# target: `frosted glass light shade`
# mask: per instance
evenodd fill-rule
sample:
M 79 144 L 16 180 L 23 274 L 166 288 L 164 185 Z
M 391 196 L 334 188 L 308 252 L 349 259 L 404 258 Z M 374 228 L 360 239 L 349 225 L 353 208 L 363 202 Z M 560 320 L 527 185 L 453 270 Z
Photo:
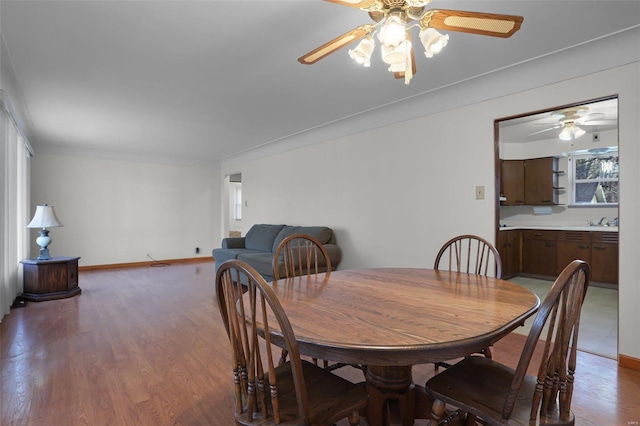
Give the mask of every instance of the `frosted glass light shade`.
M 370 67 L 370 59 L 372 54 L 375 47 L 375 43 L 372 37 L 367 37 L 358 44 L 355 49 L 349 50 L 349 56 L 353 59 L 358 63 L 366 67 Z
M 405 72 L 407 63 L 407 56 L 410 55 L 411 45 L 411 41 L 406 40 L 396 47 L 392 48 L 388 48 L 383 45 L 381 49 L 382 58 L 384 62 L 390 65 L 389 70 L 391 72 Z
M 404 14 L 401 12 L 391 12 L 386 19 L 379 32 L 378 37 L 382 45 L 388 48 L 392 48 L 396 47 L 405 41 L 407 37 L 406 32 L 406 22 L 404 18 Z
M 428 28 L 419 32 L 419 37 L 425 49 L 425 55 L 428 59 L 434 56 L 434 55 L 438 53 L 447 45 L 449 37 L 448 35 L 444 35 L 440 33 L 436 30 L 432 28 Z

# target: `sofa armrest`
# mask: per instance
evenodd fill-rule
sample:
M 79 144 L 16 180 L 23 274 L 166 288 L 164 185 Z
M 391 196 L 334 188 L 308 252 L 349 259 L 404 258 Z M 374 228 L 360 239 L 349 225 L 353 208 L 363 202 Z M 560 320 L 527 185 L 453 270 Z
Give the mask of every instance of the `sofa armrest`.
M 332 270 L 336 270 L 337 267 L 340 262 L 341 258 L 341 250 L 339 246 L 335 244 L 325 244 L 323 245 L 328 254 L 331 261 L 332 266 Z
M 226 249 L 238 249 L 245 248 L 245 238 L 243 237 L 232 237 L 228 238 L 223 239 L 221 244 L 221 248 Z

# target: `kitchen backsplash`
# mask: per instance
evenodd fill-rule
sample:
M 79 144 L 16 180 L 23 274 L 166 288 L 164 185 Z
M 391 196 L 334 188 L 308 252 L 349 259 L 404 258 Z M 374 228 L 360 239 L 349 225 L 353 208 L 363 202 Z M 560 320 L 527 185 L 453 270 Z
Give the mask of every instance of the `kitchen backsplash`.
M 605 217 L 604 222 L 611 222 L 618 217 L 618 207 L 570 207 L 558 205 L 559 206 L 551 206 L 551 214 L 534 214 L 534 206 L 500 206 L 500 225 L 503 226 L 576 226 L 584 226 L 591 222 L 598 223 L 602 217 Z

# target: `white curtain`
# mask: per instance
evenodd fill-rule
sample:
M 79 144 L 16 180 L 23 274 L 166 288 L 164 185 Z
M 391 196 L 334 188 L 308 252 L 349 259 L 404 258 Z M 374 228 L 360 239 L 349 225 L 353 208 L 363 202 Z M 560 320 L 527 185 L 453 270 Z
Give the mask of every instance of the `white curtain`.
M 0 200 L 2 204 L 0 216 L 0 321 L 10 310 L 11 305 L 23 289 L 21 261 L 27 257 L 29 248 L 27 223 L 29 219 L 29 164 L 30 152 L 27 141 L 20 134 L 10 106 L 4 92 L 0 90 L 0 165 L 2 171 L 0 175 Z

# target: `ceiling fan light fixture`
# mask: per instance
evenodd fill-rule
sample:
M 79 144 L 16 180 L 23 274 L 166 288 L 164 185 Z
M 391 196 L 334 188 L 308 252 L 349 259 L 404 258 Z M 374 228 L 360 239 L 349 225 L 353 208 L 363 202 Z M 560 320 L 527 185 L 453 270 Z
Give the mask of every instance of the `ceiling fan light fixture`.
M 586 131 L 585 131 L 581 128 L 575 125 L 575 122 L 572 126 L 572 130 L 574 138 L 576 139 L 586 134 Z
M 382 45 L 388 48 L 397 47 L 406 40 L 407 36 L 406 21 L 404 13 L 405 12 L 398 11 L 392 12 L 387 16 L 378 33 L 378 37 Z
M 370 36 L 365 38 L 357 45 L 355 49 L 350 49 L 348 52 L 350 57 L 355 60 L 359 64 L 365 67 L 370 67 L 371 64 L 370 59 L 375 47 L 375 43 L 374 38 Z
M 430 58 L 437 54 L 448 44 L 449 36 L 441 34 L 436 30 L 432 28 L 427 28 L 419 31 L 419 37 L 425 49 L 425 57 Z
M 565 141 L 569 141 L 573 139 L 577 139 L 586 134 L 586 131 L 579 127 L 575 125 L 575 122 L 566 122 L 562 130 L 559 135 L 559 139 Z
M 381 50 L 382 58 L 385 63 L 389 64 L 389 72 L 405 72 L 407 65 L 407 55 L 411 48 L 411 41 L 406 40 L 397 46 L 388 48 L 382 44 Z
M 569 126 L 567 125 L 565 125 L 562 131 L 561 131 L 558 138 L 564 141 L 569 141 L 572 139 L 571 130 Z

